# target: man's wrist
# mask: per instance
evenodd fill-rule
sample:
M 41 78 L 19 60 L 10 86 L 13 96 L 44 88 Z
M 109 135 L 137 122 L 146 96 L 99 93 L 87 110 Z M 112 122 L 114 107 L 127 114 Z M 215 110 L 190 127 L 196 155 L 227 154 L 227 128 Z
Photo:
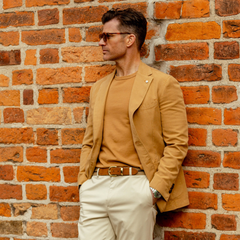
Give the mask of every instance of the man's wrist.
M 159 197 L 160 199 L 162 195 L 155 189 L 151 187 L 150 186 L 150 190 L 152 191 L 154 197 L 159 199 Z

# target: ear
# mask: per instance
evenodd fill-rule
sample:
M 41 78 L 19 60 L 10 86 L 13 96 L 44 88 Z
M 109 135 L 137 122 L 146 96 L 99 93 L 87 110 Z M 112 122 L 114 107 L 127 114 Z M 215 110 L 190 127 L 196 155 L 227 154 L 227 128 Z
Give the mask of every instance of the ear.
M 127 47 L 131 47 L 136 41 L 136 36 L 134 34 L 130 34 L 127 36 L 127 40 L 126 43 Z

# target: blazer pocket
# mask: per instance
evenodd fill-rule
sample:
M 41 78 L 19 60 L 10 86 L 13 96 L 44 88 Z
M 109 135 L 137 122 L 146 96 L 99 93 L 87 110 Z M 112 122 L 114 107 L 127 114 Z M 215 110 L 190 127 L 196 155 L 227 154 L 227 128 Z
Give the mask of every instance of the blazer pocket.
M 142 104 L 141 103 L 140 108 L 141 110 L 148 109 L 155 107 L 159 104 L 158 103 L 157 99 L 147 99 L 149 100 L 144 100 Z

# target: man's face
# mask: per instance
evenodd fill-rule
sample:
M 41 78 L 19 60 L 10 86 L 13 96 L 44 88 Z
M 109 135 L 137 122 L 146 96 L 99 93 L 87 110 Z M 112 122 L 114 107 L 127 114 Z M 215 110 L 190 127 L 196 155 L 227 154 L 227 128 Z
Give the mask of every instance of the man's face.
M 103 38 L 99 40 L 99 46 L 103 47 L 102 48 L 103 54 L 103 59 L 106 61 L 118 61 L 124 58 L 127 50 L 126 37 L 127 39 L 128 34 L 109 34 L 109 39 L 105 39 L 107 40 L 105 42 Z M 117 19 L 113 19 L 103 25 L 103 33 L 119 33 L 123 32 L 118 29 L 119 22 Z

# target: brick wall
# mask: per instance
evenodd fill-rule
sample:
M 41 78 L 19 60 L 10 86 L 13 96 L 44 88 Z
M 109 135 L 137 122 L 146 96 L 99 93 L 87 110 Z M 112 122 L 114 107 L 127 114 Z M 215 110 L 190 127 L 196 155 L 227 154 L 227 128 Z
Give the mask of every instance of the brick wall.
M 189 126 L 189 151 L 184 163 L 185 176 L 189 190 L 190 204 L 188 208 L 160 215 L 157 220 L 156 239 L 187 239 L 232 240 L 240 239 L 239 217 L 240 213 L 239 174 L 240 165 L 239 138 L 240 113 L 239 100 L 240 64 L 239 59 L 240 15 L 240 0 L 150 0 L 146 1 L 98 0 L 1 0 L 0 5 L 0 184 L 0 240 L 37 239 L 77 239 L 77 221 L 79 216 L 78 191 L 76 183 L 82 142 L 88 111 L 89 92 L 93 83 L 113 70 L 112 62 L 102 62 L 101 50 L 98 46 L 98 35 L 102 28 L 100 20 L 103 13 L 113 7 L 121 7 L 131 6 L 141 11 L 148 19 L 148 32 L 146 42 L 141 52 L 143 60 L 150 65 L 172 75 L 180 82 L 186 103 Z

